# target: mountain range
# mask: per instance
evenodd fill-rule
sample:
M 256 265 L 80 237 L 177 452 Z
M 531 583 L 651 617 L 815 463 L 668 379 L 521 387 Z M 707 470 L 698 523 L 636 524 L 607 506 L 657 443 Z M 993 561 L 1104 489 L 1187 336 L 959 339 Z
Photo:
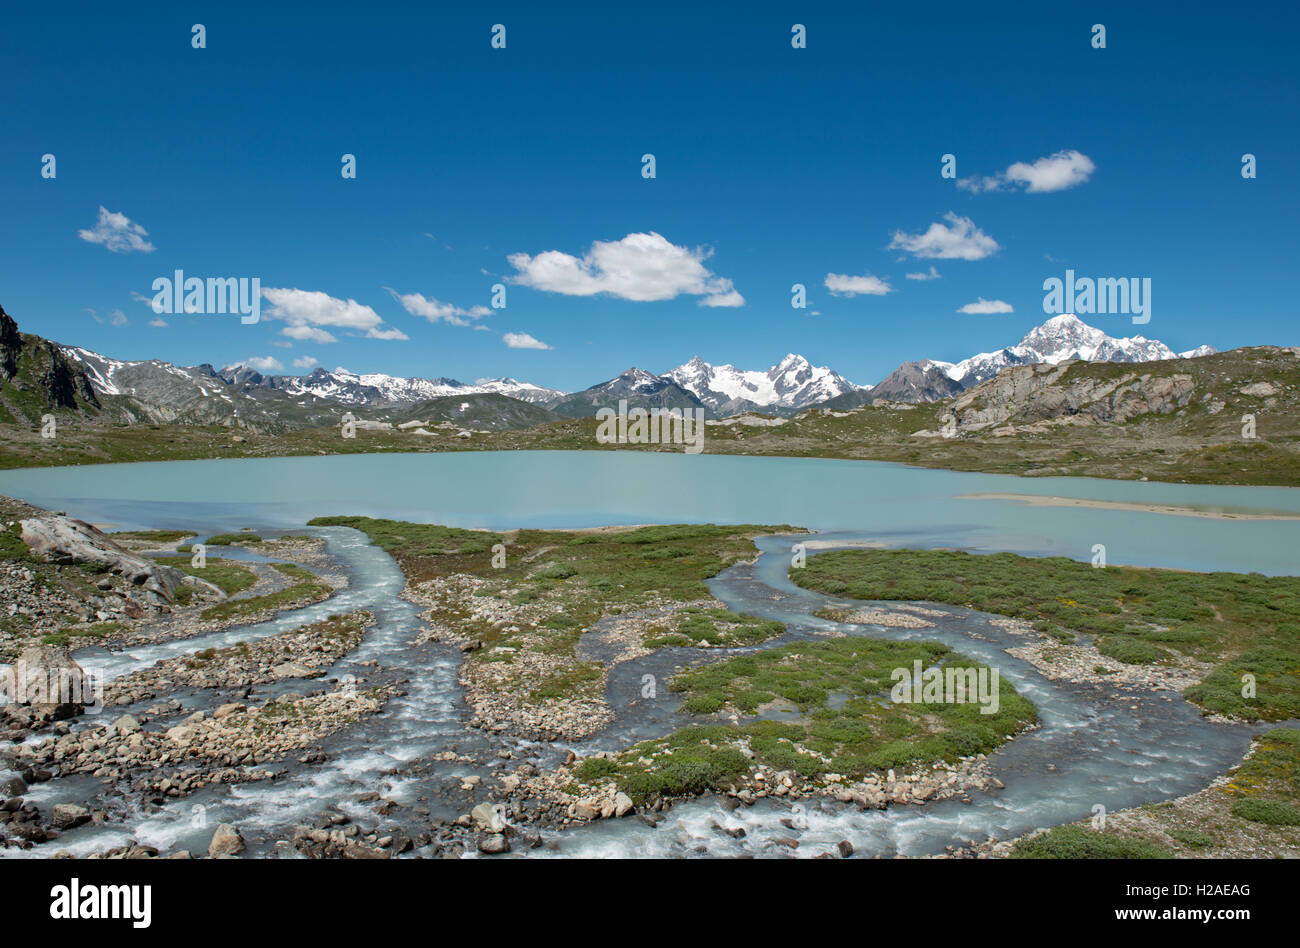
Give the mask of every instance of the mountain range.
M 842 409 L 883 401 L 920 402 L 951 398 L 1013 366 L 1074 360 L 1135 363 L 1202 356 L 1216 351 L 1206 346 L 1178 354 L 1162 343 L 1141 337 L 1113 338 L 1070 315 L 1052 317 L 1008 348 L 977 354 L 956 363 L 927 359 L 904 363 L 874 386 L 857 384 L 792 352 L 767 370 L 742 370 L 731 364 L 715 366 L 696 357 L 661 375 L 636 367 L 579 392 L 567 393 L 511 378 L 481 379 L 471 384 L 445 377 L 421 378 L 318 368 L 305 376 L 267 375 L 246 365 L 181 367 L 159 360 L 117 360 L 78 346 L 60 345 L 19 332 L 6 313 L 0 323 L 0 376 L 15 377 L 19 357 L 24 351 L 54 387 L 46 392 L 52 407 L 84 406 L 122 421 L 213 424 L 272 429 L 307 427 L 336 423 L 341 406 L 365 411 L 379 420 L 395 422 L 422 417 L 488 427 L 525 427 L 565 417 L 581 417 L 626 398 L 630 407 L 703 409 L 713 417 L 748 412 L 791 415 L 813 406 Z
M 998 350 L 974 355 L 956 363 L 927 359 L 904 363 L 870 390 L 847 393 L 828 400 L 826 407 L 842 409 L 878 401 L 925 402 L 950 398 L 996 375 L 1003 369 L 1013 366 L 1046 363 L 1055 365 L 1068 361 L 1136 363 L 1213 355 L 1217 350 L 1205 345 L 1178 354 L 1161 342 L 1139 336 L 1115 338 L 1069 314 L 1052 317 L 1028 333 L 1015 345 Z

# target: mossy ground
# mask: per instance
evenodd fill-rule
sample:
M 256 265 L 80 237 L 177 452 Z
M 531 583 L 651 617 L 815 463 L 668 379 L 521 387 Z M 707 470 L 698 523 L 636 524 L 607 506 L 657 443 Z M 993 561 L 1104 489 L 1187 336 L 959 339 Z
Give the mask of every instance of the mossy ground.
M 677 796 L 724 788 L 756 764 L 797 774 L 803 780 L 826 781 L 829 775 L 853 779 L 898 768 L 947 762 L 989 751 L 1037 720 L 1035 708 L 1005 681 L 999 681 L 997 712 L 984 715 L 979 704 L 938 701 L 896 704 L 890 696 L 895 668 L 912 669 L 916 660 L 924 667 L 979 668 L 978 664 L 937 642 L 899 642 L 852 637 L 813 642 L 800 642 L 737 657 L 681 673 L 670 679 L 669 690 L 684 695 L 683 710 L 699 715 L 736 714 L 738 722 L 700 724 L 630 748 L 615 759 L 584 760 L 576 774 L 580 779 L 609 778 L 639 803 L 658 796 Z M 780 705 L 793 712 L 782 720 L 762 719 L 756 712 Z
M 1125 663 L 1165 662 L 1177 654 L 1215 665 L 1209 676 L 1183 694 L 1208 711 L 1236 715 L 1249 720 L 1283 720 L 1300 715 L 1300 578 L 1224 572 L 1200 573 L 1112 566 L 1100 568 L 1065 558 L 1029 558 L 1007 553 L 980 555 L 952 551 L 856 550 L 825 553 L 809 558 L 806 568 L 791 571 L 792 580 L 808 589 L 865 600 L 921 600 L 958 605 L 1032 621 L 1039 630 L 1051 634 L 1078 632 L 1097 635 L 1097 650 Z M 1243 675 L 1254 675 L 1256 696 L 1243 697 Z

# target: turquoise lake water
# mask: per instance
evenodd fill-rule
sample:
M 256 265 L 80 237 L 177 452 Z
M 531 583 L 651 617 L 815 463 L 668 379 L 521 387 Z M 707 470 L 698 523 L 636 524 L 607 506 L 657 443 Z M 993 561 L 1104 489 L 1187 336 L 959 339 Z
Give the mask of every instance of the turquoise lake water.
M 1027 478 L 925 469 L 875 462 L 633 452 L 517 452 L 394 454 L 167 462 L 0 471 L 0 493 L 116 528 L 193 528 L 201 531 L 298 526 L 317 515 L 361 514 L 469 527 L 585 527 L 612 524 L 692 522 L 789 524 L 823 532 L 863 536 L 902 546 L 950 546 L 1091 559 L 1094 544 L 1104 544 L 1109 563 L 1297 574 L 1300 521 L 1225 520 L 1141 512 L 1026 505 L 1015 501 L 963 499 L 961 495 L 991 492 L 1063 496 L 1125 502 L 1188 505 L 1231 512 L 1300 512 L 1300 490 L 1107 481 L 1082 478 Z

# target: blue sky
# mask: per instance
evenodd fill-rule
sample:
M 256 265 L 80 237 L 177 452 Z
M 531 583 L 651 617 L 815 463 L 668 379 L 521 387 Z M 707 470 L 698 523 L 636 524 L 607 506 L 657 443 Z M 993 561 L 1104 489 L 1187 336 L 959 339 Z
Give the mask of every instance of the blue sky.
M 1239 5 L 1215 14 L 1184 4 L 998 4 L 995 13 L 943 2 L 882 11 L 859 4 L 654 4 L 389 9 L 387 4 L 29 5 L 7 9 L 0 44 L 6 75 L 0 98 L 0 302 L 25 330 L 120 357 L 223 364 L 258 359 L 408 375 L 475 377 L 510 375 L 557 388 L 580 389 L 634 365 L 662 372 L 692 357 L 763 369 L 793 350 L 860 383 L 876 382 L 905 358 L 960 358 L 1011 343 L 1044 319 L 1042 281 L 1072 268 L 1081 276 L 1151 278 L 1152 321 L 1135 327 L 1125 315 L 1082 317 L 1112 335 L 1144 334 L 1176 348 L 1299 343 L 1289 285 L 1298 247 L 1296 12 L 1282 4 Z M 161 328 L 147 303 L 153 280 L 180 268 L 189 276 L 254 277 L 279 294 L 254 327 L 229 316 L 166 315 Z M 980 299 L 1005 303 L 1012 313 L 959 313 Z M 484 314 L 496 282 L 507 285 L 507 307 Z M 790 307 L 792 283 L 808 286 L 807 309 Z M 791 48 L 793 23 L 807 26 L 807 49 Z M 1256 155 L 1258 178 L 1242 179 L 1242 154 Z M 940 177 L 942 155 L 955 155 L 957 180 Z M 207 48 L 191 48 L 192 24 L 207 27 Z M 491 48 L 492 24 L 506 25 L 506 49 Z M 342 154 L 356 155 L 356 179 L 340 176 Z M 1091 47 L 1093 23 L 1106 25 L 1106 49 Z M 57 177 L 41 177 L 42 155 L 55 154 Z M 656 155 L 656 178 L 641 177 L 644 153 Z M 528 337 L 552 348 L 511 348 Z

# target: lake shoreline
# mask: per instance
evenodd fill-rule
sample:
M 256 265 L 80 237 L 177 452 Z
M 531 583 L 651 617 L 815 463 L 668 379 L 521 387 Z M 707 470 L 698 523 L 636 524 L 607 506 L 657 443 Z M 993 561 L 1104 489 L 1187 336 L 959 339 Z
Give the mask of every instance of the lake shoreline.
M 1300 521 L 1300 514 L 1281 512 L 1257 512 L 1251 511 L 1233 512 L 1225 510 L 1208 510 L 1190 506 L 1163 504 L 1122 502 L 1048 495 L 988 492 L 958 495 L 958 499 L 973 500 L 1002 500 L 1016 502 L 1031 506 L 1068 507 L 1081 507 L 1106 510 L 1125 511 L 1189 517 L 1198 517 L 1221 520 Z

